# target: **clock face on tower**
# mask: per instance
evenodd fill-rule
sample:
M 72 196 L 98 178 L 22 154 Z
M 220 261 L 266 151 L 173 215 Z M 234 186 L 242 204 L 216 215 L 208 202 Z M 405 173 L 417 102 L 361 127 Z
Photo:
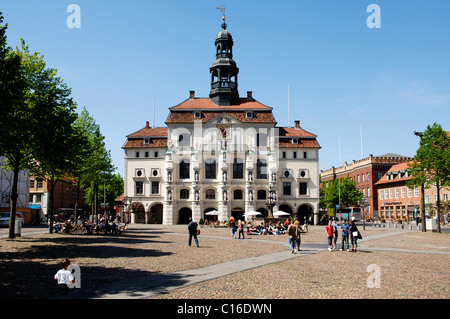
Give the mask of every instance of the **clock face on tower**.
M 230 138 L 231 125 L 218 125 L 217 127 L 219 131 L 218 133 L 219 137 L 219 138 L 226 139 Z

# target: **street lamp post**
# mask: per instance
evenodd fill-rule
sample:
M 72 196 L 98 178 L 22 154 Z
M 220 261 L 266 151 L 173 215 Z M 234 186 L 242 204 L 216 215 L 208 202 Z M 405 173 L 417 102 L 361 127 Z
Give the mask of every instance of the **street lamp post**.
M 365 197 L 364 196 L 360 202 L 360 206 L 362 210 L 363 227 L 363 230 L 365 230 L 365 209 L 368 205 L 368 203 Z
M 132 202 L 132 198 L 130 197 L 124 196 L 123 200 L 124 204 L 124 209 L 123 222 L 126 223 L 128 222 L 129 224 L 129 207 L 128 207 L 131 203 Z M 125 221 L 125 213 L 127 217 Z
M 420 215 L 422 226 L 422 232 L 426 232 L 426 228 L 425 211 L 425 204 L 424 187 L 424 183 L 422 183 L 421 188 L 421 194 L 420 211 Z M 422 142 L 423 132 L 420 132 L 414 131 L 414 135 L 419 136 L 420 140 L 420 145 L 422 145 Z

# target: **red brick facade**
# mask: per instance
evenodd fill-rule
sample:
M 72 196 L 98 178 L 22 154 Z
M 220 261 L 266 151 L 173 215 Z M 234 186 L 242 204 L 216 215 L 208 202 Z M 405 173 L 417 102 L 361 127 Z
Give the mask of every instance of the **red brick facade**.
M 350 165 L 346 161 L 343 166 L 337 168 L 333 167 L 330 169 L 325 171 L 321 171 L 321 177 L 323 182 L 324 182 L 338 178 L 344 178 L 348 175 L 352 180 L 358 183 L 358 188 L 363 194 L 368 203 L 368 207 L 366 207 L 365 212 L 366 218 L 379 218 L 378 201 L 378 186 L 376 183 L 381 179 L 383 175 L 387 173 L 392 166 L 398 163 L 402 163 L 411 160 L 411 158 L 393 154 L 384 154 L 386 155 L 376 156 L 371 155 L 368 157 L 357 161 L 353 161 Z

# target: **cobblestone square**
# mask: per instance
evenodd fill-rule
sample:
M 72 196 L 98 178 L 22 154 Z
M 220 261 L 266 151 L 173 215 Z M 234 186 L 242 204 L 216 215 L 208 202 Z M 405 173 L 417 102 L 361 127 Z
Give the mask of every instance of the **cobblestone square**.
M 291 254 L 286 235 L 247 236 L 243 239 L 232 239 L 228 228 L 201 228 L 200 247 L 187 247 L 188 238 L 186 226 L 130 225 L 128 233 L 118 236 L 92 235 L 38 234 L 20 237 L 14 240 L 0 239 L 0 269 L 2 276 L 0 295 L 2 299 L 8 298 L 58 298 L 57 288 L 52 276 L 59 270 L 59 258 L 68 258 L 81 268 L 81 289 L 72 290 L 69 298 L 81 298 L 208 299 L 395 299 L 450 299 L 448 266 L 450 261 L 450 236 L 446 233 L 435 233 L 366 227 L 364 232 L 360 226 L 363 238 L 358 245 L 358 253 L 340 251 L 340 239 L 336 251 L 328 252 L 324 226 L 312 226 L 307 233 L 302 234 L 302 251 Z M 379 271 L 378 282 L 380 287 L 375 289 L 368 279 L 375 277 L 374 269 Z

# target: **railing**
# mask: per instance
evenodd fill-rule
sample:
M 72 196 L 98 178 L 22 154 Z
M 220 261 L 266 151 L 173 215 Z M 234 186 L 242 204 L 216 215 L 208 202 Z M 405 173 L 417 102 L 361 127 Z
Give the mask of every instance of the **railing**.
M 236 88 L 236 83 L 229 81 L 218 81 L 220 82 L 215 82 L 211 84 L 211 88 L 213 89 L 218 88 L 232 88 L 232 89 Z

